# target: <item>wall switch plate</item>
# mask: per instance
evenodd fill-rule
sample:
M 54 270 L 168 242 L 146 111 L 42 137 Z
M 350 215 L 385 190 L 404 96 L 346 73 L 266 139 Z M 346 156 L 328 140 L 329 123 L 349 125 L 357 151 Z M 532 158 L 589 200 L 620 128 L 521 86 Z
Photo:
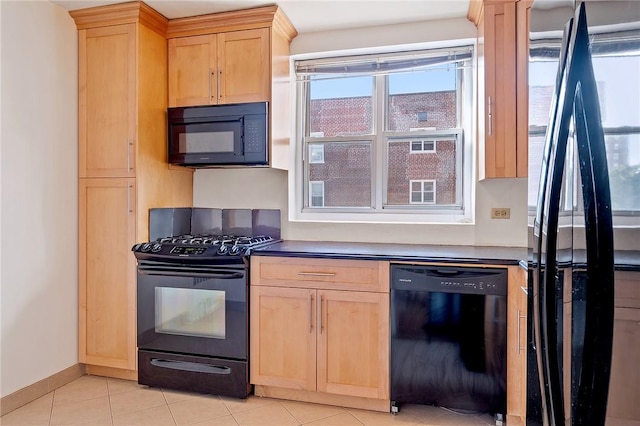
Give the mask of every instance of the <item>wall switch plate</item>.
M 491 211 L 491 218 L 494 219 L 509 219 L 510 217 L 510 208 L 492 208 Z

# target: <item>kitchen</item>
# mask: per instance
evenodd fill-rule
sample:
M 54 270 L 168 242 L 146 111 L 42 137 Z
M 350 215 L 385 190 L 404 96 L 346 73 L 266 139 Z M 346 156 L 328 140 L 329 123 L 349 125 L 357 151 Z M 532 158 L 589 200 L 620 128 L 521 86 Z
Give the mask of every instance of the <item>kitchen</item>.
M 77 148 L 77 72 L 76 29 L 67 12 L 48 2 L 2 3 L 3 30 L 3 135 L 2 156 L 3 184 L 2 365 L 2 397 L 77 364 L 77 362 L 77 198 Z M 399 241 L 405 243 L 445 245 L 527 247 L 527 178 L 522 178 L 480 180 L 476 185 L 474 224 L 432 225 L 309 223 L 282 220 L 283 239 L 376 242 Z M 205 207 L 280 209 L 287 218 L 289 201 L 287 172 L 273 169 L 230 169 L 226 170 L 198 170 L 194 176 L 193 205 Z M 461 16 L 431 23 L 409 23 L 369 28 L 340 29 L 298 35 L 292 42 L 291 53 L 302 55 L 319 51 L 331 51 L 453 39 L 467 39 L 476 37 L 476 27 L 466 20 L 466 7 Z M 489 219 L 491 207 L 511 208 L 511 218 L 506 220 Z M 39 126 L 31 126 L 26 118 L 38 115 Z M 14 140 L 29 141 L 23 144 L 6 142 Z M 39 52 L 25 57 L 23 52 Z M 29 253 L 29 263 L 22 253 Z

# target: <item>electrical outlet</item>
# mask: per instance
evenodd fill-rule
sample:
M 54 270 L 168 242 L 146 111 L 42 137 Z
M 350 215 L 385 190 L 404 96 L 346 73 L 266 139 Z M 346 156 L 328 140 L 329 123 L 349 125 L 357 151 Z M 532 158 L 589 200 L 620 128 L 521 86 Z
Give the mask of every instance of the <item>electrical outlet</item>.
M 510 208 L 492 208 L 491 211 L 491 218 L 494 219 L 509 219 L 510 217 Z

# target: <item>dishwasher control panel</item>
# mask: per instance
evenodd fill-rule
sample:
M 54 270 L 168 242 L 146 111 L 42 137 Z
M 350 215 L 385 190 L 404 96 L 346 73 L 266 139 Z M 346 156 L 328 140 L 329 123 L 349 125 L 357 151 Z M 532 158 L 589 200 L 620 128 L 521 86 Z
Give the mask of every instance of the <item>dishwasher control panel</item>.
M 446 267 L 422 265 L 391 264 L 391 289 L 404 290 L 449 292 L 456 293 L 507 295 L 507 270 L 500 268 Z

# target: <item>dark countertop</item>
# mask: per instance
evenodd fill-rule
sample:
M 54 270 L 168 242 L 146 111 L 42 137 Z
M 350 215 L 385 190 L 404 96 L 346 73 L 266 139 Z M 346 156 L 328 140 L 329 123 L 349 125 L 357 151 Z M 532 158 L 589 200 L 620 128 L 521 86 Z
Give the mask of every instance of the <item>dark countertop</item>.
M 344 242 L 309 241 L 296 241 L 286 240 L 252 252 L 252 256 L 271 256 L 346 259 L 375 260 L 427 262 L 441 262 L 452 263 L 461 262 L 473 264 L 518 265 L 527 258 L 527 249 L 515 247 L 456 246 L 438 245 L 400 244 Z

